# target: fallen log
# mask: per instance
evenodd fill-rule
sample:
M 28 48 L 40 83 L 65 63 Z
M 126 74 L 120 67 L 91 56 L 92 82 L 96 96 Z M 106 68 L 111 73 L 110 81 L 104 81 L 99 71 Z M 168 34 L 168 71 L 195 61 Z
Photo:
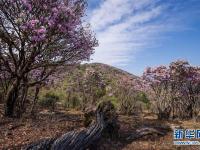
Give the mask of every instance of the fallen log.
M 143 127 L 141 128 L 140 128 L 133 132 L 127 139 L 128 140 L 136 140 L 142 138 L 146 136 L 151 136 L 153 135 L 162 136 L 166 135 L 167 131 L 166 133 L 166 130 L 163 130 L 152 127 Z
M 116 113 L 113 104 L 110 102 L 104 102 L 99 105 L 99 106 L 96 111 L 96 122 L 89 127 L 84 130 L 80 131 L 72 131 L 65 134 L 60 137 L 56 138 L 49 139 L 45 139 L 29 145 L 23 150 L 84 150 L 88 148 L 94 144 L 100 138 L 107 127 L 111 127 L 109 126 L 116 123 Z

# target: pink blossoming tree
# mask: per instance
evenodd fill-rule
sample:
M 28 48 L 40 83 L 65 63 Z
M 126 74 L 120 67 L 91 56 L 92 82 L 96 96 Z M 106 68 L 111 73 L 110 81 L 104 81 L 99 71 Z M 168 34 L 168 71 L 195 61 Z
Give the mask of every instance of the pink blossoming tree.
M 57 72 L 61 65 L 71 65 L 89 59 L 94 50 L 93 47 L 97 46 L 97 42 L 88 25 L 84 25 L 83 18 L 85 12 L 86 4 L 84 0 L 0 0 L 0 64 L 0 76 L 1 80 L 5 86 L 4 87 L 4 99 L 6 103 L 5 112 L 5 116 L 13 116 L 15 112 L 15 105 L 23 102 L 24 98 L 26 95 L 23 89 L 25 90 L 29 87 L 35 86 L 49 78 L 52 74 Z
M 200 68 L 198 67 L 191 66 L 187 61 L 183 61 L 179 60 L 180 61 L 172 62 L 169 66 L 169 67 L 164 66 L 160 66 L 155 68 L 147 68 L 145 72 L 144 73 L 143 78 L 149 82 L 155 95 L 155 100 L 156 106 L 158 113 L 158 117 L 160 118 L 164 118 L 168 119 L 171 115 L 174 119 L 175 117 L 182 118 L 192 118 L 197 116 L 200 110 L 199 108 L 200 104 Z

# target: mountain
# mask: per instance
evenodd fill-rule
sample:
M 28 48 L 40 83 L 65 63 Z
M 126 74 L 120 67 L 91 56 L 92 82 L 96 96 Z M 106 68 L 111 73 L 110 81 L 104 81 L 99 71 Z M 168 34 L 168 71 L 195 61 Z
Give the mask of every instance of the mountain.
M 83 67 L 85 70 L 90 69 L 102 74 L 104 77 L 105 78 L 109 80 L 121 81 L 122 79 L 126 79 L 130 81 L 139 80 L 140 80 L 140 77 L 136 76 L 125 71 L 120 69 L 106 64 L 98 63 L 93 63 L 89 64 L 85 64 L 80 67 Z
M 65 106 L 70 107 L 74 107 L 82 105 L 82 103 L 88 103 L 89 100 L 92 103 L 98 103 L 102 99 L 108 99 L 112 101 L 117 105 L 122 101 L 129 101 L 129 103 L 125 102 L 127 106 L 130 102 L 132 104 L 137 94 L 144 90 L 142 88 L 143 84 L 143 80 L 139 77 L 122 70 L 115 67 L 100 63 L 93 63 L 89 64 L 81 64 L 69 69 L 66 69 L 64 77 L 62 81 L 57 85 L 50 88 L 44 88 L 40 95 L 41 100 L 46 93 L 52 93 L 58 96 Z

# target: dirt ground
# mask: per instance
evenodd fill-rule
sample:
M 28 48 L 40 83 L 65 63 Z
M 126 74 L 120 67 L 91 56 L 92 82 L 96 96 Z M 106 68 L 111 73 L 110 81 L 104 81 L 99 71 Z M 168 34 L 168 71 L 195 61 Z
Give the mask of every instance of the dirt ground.
M 11 119 L 5 118 L 1 115 L 0 118 L 0 149 L 4 150 L 10 150 L 8 149 L 16 150 L 21 148 L 21 146 L 44 138 L 56 137 L 61 135 L 69 131 L 74 130 L 80 129 L 84 128 L 83 121 L 83 113 L 76 111 L 64 111 L 50 112 L 46 110 L 42 110 L 36 118 Z M 167 121 L 159 121 L 153 116 L 148 114 L 144 117 L 132 115 L 134 116 L 127 116 L 119 115 L 119 118 L 118 118 L 120 126 L 119 137 L 112 139 L 101 139 L 97 146 L 99 150 L 177 150 L 200 150 L 200 146 L 186 146 L 178 147 L 173 145 L 173 132 L 168 132 L 164 137 L 156 136 L 150 136 L 137 140 L 131 141 L 127 139 L 131 134 L 134 130 L 142 126 L 152 126 L 171 125 L 180 126 L 186 129 L 196 129 L 200 128 L 200 124 L 193 121 L 175 121 L 171 122 Z

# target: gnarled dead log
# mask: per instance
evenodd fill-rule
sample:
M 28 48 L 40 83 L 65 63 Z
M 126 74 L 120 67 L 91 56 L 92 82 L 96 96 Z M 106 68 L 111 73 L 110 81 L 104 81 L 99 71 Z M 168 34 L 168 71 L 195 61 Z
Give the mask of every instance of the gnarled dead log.
M 168 131 L 172 131 L 171 130 L 168 126 L 164 127 L 142 127 L 133 132 L 127 139 L 128 140 L 136 140 L 142 138 L 146 136 L 151 136 L 151 137 L 155 135 L 159 136 L 163 136 L 167 134 Z
M 86 130 L 79 131 L 75 131 L 69 132 L 65 134 L 58 138 L 54 139 L 48 139 L 40 141 L 36 143 L 30 144 L 27 148 L 26 146 L 25 150 L 84 150 L 88 148 L 92 145 L 100 138 L 107 127 L 110 126 L 111 123 L 115 123 L 115 119 L 117 118 L 112 116 L 115 115 L 116 115 L 114 107 L 111 102 L 104 102 L 100 104 L 96 111 L 96 122 L 88 128 L 84 129 Z

